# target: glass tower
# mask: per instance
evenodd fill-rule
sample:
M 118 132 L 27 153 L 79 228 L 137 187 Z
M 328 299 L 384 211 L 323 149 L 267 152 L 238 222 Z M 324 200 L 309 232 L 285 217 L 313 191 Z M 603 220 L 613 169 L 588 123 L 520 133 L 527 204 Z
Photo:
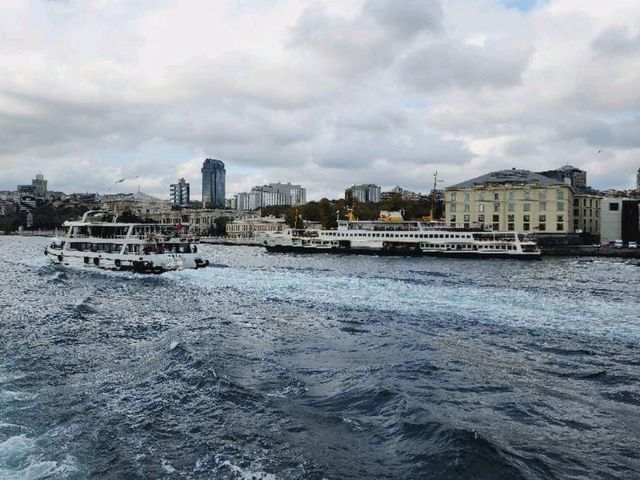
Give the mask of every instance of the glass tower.
M 208 158 L 204 162 L 201 170 L 202 174 L 202 198 L 203 208 L 224 208 L 225 204 L 225 180 L 226 172 L 224 163 L 222 161 Z

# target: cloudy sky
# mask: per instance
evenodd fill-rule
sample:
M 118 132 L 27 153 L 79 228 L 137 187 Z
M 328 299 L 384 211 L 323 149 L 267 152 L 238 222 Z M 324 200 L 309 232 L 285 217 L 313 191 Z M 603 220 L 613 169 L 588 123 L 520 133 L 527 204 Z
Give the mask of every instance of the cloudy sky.
M 13 189 L 40 171 L 49 179 L 50 189 L 68 191 L 133 191 L 139 186 L 147 193 L 168 197 L 168 184 L 183 176 L 191 181 L 193 193 L 200 194 L 200 165 L 206 156 L 226 161 L 228 195 L 269 181 L 290 181 L 307 185 L 310 198 L 341 196 L 345 185 L 367 182 L 426 191 L 436 169 L 448 185 L 495 169 L 515 167 L 539 170 L 569 163 L 588 170 L 590 183 L 597 188 L 631 188 L 640 162 L 640 0 L 120 0 L 0 0 L 0 189 Z M 114 186 L 122 176 L 131 179 Z

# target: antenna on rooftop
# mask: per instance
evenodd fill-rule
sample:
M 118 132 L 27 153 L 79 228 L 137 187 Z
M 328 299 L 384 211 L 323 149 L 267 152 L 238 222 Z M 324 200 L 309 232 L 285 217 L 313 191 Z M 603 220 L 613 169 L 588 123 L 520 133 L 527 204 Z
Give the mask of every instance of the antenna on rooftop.
M 437 188 L 437 184 L 442 182 L 445 180 L 439 179 L 438 178 L 438 173 L 436 170 L 433 175 L 433 187 L 431 193 L 432 199 L 430 213 L 431 220 L 433 221 L 435 213 L 435 205 L 437 196 L 436 195 Z

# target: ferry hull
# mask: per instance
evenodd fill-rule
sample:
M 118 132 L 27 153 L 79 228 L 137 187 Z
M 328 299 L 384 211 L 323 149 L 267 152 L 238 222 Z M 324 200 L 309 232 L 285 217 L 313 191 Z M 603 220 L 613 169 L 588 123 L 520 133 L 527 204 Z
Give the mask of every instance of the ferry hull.
M 306 247 L 283 245 L 266 245 L 266 250 L 270 252 L 283 253 L 318 254 L 318 253 L 337 254 L 372 255 L 377 256 L 410 256 L 414 257 L 421 256 L 443 257 L 450 258 L 487 259 L 539 260 L 541 257 L 541 252 L 520 253 L 516 254 L 493 252 L 461 251 L 424 251 L 418 248 L 393 248 L 389 249 L 361 248 L 354 247 L 348 248 L 333 247 L 329 248 Z
M 157 274 L 175 270 L 196 269 L 208 266 L 209 262 L 196 254 L 150 255 L 144 255 L 100 254 L 92 252 L 74 252 L 55 250 L 48 247 L 45 250 L 45 255 L 52 263 L 66 267 L 85 268 L 119 271 L 133 271 L 139 273 Z

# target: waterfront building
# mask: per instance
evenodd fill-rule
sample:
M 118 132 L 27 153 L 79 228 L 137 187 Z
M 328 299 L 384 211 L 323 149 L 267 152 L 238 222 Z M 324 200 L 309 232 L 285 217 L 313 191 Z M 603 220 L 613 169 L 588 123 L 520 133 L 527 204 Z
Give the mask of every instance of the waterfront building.
M 585 189 L 581 189 L 574 193 L 574 216 L 574 231 L 580 233 L 580 232 L 587 233 L 596 236 L 600 234 L 600 213 L 602 196 L 594 191 L 589 191 Z
M 172 205 L 171 201 L 163 200 L 141 192 L 133 194 L 115 194 L 105 195 L 101 198 L 104 209 L 119 213 L 129 212 L 135 215 L 147 217 L 151 214 L 163 213 L 171 210 Z
M 573 189 L 569 183 L 526 170 L 515 169 L 496 171 L 451 186 L 445 189 L 445 217 L 448 225 L 467 228 L 472 227 L 489 228 L 496 231 L 539 232 L 554 234 L 566 234 L 573 231 Z
M 4 200 L 0 200 L 0 216 L 4 216 L 11 215 L 16 213 L 17 209 L 16 205 L 12 202 Z
M 170 197 L 172 202 L 174 206 L 187 206 L 190 202 L 190 185 L 184 178 L 180 178 L 177 184 L 170 184 Z
M 225 182 L 226 172 L 224 163 L 216 159 L 206 158 L 201 169 L 202 177 L 202 204 L 203 208 L 224 208 L 225 204 Z
M 353 185 L 345 190 L 345 199 L 349 202 L 356 201 L 364 203 L 379 203 L 381 198 L 381 189 L 379 186 L 372 184 L 364 184 L 360 185 Z
M 633 241 L 640 242 L 640 200 L 636 199 L 616 197 L 606 197 L 601 200 L 601 230 L 600 237 L 603 244 L 621 240 L 625 242 Z
M 228 237 L 233 238 L 253 238 L 255 233 L 272 232 L 278 232 L 282 231 L 288 227 L 284 219 L 275 217 L 263 217 L 261 218 L 250 218 L 235 220 L 226 224 L 226 232 Z
M 234 219 L 238 218 L 238 212 L 234 210 L 220 209 L 184 209 L 180 210 L 169 210 L 161 213 L 157 213 L 148 215 L 150 219 L 160 223 L 188 225 L 191 232 L 206 236 L 215 226 L 215 220 L 220 217 L 226 217 Z M 253 218 L 259 218 L 259 214 L 254 215 L 242 215 L 240 219 Z

